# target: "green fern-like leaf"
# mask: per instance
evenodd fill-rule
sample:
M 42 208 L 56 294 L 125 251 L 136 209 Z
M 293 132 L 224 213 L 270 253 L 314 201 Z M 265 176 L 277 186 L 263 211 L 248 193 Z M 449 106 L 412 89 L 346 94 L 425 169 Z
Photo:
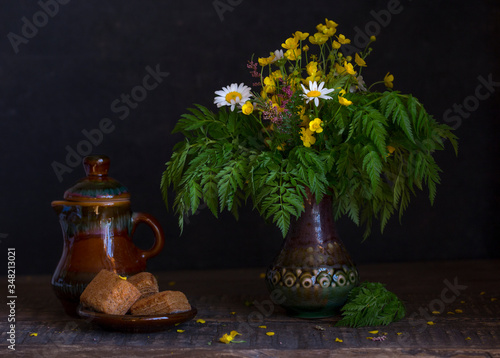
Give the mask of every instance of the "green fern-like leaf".
M 398 92 L 394 91 L 390 92 L 385 92 L 380 102 L 380 107 L 383 114 L 386 118 L 391 118 L 393 123 L 397 124 L 403 131 L 408 138 L 414 143 L 415 143 L 412 126 L 408 112 L 406 107 L 399 96 Z
M 362 122 L 364 131 L 367 136 L 371 139 L 373 143 L 376 147 L 380 154 L 385 154 L 387 150 L 386 149 L 386 142 L 387 132 L 385 128 L 386 124 L 386 120 L 384 116 L 377 110 L 373 108 L 370 108 L 367 114 L 363 116 L 363 120 Z
M 343 317 L 335 326 L 342 326 L 357 327 L 370 326 L 387 325 L 392 322 L 400 320 L 405 316 L 405 307 L 401 300 L 393 293 L 387 290 L 382 283 L 364 282 L 350 291 L 346 304 L 341 309 L 341 313 Z
M 363 169 L 368 173 L 371 183 L 373 190 L 376 191 L 380 183 L 381 179 L 380 175 L 381 175 L 383 165 L 382 164 L 382 160 L 379 153 L 374 150 L 371 146 L 366 146 L 363 150 L 366 154 L 364 155 L 363 162 Z

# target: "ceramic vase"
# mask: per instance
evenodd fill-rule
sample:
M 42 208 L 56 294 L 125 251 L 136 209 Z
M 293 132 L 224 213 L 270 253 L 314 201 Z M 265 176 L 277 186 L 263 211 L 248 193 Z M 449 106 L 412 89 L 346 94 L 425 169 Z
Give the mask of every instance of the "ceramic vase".
M 332 198 L 326 195 L 318 204 L 308 190 L 307 197 L 304 203 L 305 210 L 297 220 L 292 220 L 288 233 L 282 246 L 281 250 L 267 270 L 266 282 L 272 298 L 286 310 L 288 315 L 303 318 L 321 318 L 335 316 L 346 301 L 349 293 L 359 282 L 359 275 L 354 263 L 337 233 L 332 208 Z

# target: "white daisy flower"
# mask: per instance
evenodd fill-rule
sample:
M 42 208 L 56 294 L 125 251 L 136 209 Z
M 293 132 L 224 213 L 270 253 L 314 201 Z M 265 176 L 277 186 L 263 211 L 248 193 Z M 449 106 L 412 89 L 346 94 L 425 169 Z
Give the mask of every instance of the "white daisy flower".
M 243 83 L 239 84 L 234 83 L 229 86 L 225 87 L 221 90 L 214 92 L 217 96 L 214 100 L 214 105 L 215 103 L 219 109 L 222 106 L 231 106 L 231 111 L 234 111 L 235 106 L 239 105 L 240 107 L 248 101 L 252 95 L 250 91 L 252 89 L 249 87 L 244 85 Z
M 358 87 L 360 91 L 367 91 L 366 87 L 365 86 L 366 83 L 365 82 L 363 78 L 363 76 L 358 76 L 357 79 L 358 83 Z
M 321 82 L 318 87 L 316 80 L 315 82 L 309 81 L 309 89 L 306 89 L 302 83 L 301 85 L 304 93 L 302 96 L 306 99 L 306 103 L 308 103 L 312 100 L 314 100 L 315 107 L 319 105 L 319 98 L 323 99 L 328 100 L 333 98 L 327 95 L 335 90 L 333 89 L 328 89 L 323 87 L 325 83 Z
M 356 78 L 358 83 L 357 85 L 351 85 L 350 88 L 350 93 L 353 93 L 359 90 L 360 91 L 367 91 L 365 85 L 365 83 L 363 79 L 363 76 L 359 76 Z
M 283 50 L 277 50 L 275 51 L 274 52 L 274 56 L 275 56 L 272 62 L 270 63 L 274 63 L 282 59 L 283 59 L 284 55 Z

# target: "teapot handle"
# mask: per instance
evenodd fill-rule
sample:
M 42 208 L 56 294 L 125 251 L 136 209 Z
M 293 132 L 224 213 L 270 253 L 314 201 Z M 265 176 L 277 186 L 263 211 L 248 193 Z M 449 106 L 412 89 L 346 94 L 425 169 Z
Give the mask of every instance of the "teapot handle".
M 132 227 L 130 236 L 132 237 L 138 224 L 142 222 L 146 223 L 154 231 L 155 241 L 153 245 L 150 249 L 145 251 L 141 250 L 141 257 L 146 260 L 158 255 L 163 248 L 164 244 L 164 234 L 162 229 L 158 221 L 152 216 L 148 214 L 142 213 L 133 213 L 132 218 Z

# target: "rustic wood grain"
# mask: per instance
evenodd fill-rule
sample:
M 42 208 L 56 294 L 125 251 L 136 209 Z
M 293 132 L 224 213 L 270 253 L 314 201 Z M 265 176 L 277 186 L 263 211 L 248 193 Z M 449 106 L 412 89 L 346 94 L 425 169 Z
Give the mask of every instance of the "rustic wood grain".
M 296 357 L 301 356 L 356 357 L 360 356 L 379 357 L 413 356 L 422 357 L 500 357 L 500 260 L 482 261 L 433 262 L 429 263 L 393 263 L 359 266 L 362 280 L 383 282 L 405 302 L 408 315 L 401 321 L 388 326 L 356 328 L 334 327 L 339 317 L 317 320 L 294 319 L 285 315 L 283 310 L 271 303 L 260 274 L 265 269 L 167 272 L 157 274 L 161 290 L 172 289 L 184 291 L 198 311 L 198 318 L 205 319 L 205 324 L 197 323 L 196 319 L 161 332 L 149 333 L 122 333 L 105 331 L 84 320 L 76 320 L 66 316 L 51 289 L 49 276 L 18 276 L 16 283 L 16 357 L 123 357 L 186 357 Z M 2 306 L 0 357 L 7 352 L 6 342 L 8 329 L 6 304 Z M 242 334 L 237 339 L 245 342 L 226 345 L 217 341 L 221 336 L 235 329 Z M 375 342 L 366 337 L 387 336 L 384 341 Z M 433 308 L 443 308 L 443 313 L 431 314 Z M 450 285 L 455 287 L 456 294 L 451 294 Z M 275 336 L 267 336 L 265 332 L 274 332 Z

